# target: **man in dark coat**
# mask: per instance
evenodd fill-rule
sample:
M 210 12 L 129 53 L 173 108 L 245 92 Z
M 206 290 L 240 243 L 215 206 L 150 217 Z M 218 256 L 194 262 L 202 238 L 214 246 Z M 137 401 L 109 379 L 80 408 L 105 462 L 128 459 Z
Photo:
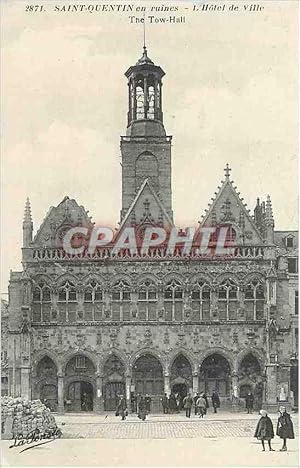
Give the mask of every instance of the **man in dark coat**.
M 212 398 L 211 396 L 212 401 L 212 405 L 214 409 L 214 413 L 217 413 L 217 408 L 220 408 L 220 399 L 216 389 L 215 389 L 212 394 Z
M 170 413 L 172 413 L 172 414 L 176 411 L 177 407 L 177 403 L 176 398 L 174 394 L 175 393 L 171 393 L 169 399 L 169 405 Z
M 252 414 L 254 403 L 254 397 L 251 391 L 249 391 L 245 398 L 245 403 L 247 411 L 248 414 Z
M 169 401 L 167 395 L 167 393 L 165 393 L 163 397 L 162 397 L 160 401 L 161 401 L 163 408 L 163 410 L 164 414 L 168 414 L 169 410 Z
M 279 409 L 279 414 L 276 433 L 282 440 L 283 438 L 283 445 L 280 451 L 287 451 L 287 445 L 286 443 L 287 439 L 295 439 L 294 435 L 293 424 L 290 415 L 286 412 L 286 408 L 282 406 Z
M 203 397 L 206 403 L 205 414 L 207 414 L 207 410 L 209 407 L 208 399 L 206 394 L 204 393 L 202 393 L 202 397 Z
M 139 398 L 138 409 L 138 415 L 139 419 L 143 420 L 144 421 L 146 420 L 147 410 L 147 405 L 146 400 L 144 396 L 141 396 L 140 400 Z
M 122 418 L 122 420 L 124 420 L 126 419 L 127 411 L 127 405 L 126 400 L 123 395 L 120 395 L 120 396 L 117 409 L 116 415 L 120 415 Z
M 151 410 L 151 401 L 152 401 L 150 396 L 147 393 L 145 397 L 146 408 L 147 414 L 149 414 Z
M 190 418 L 191 414 L 191 410 L 193 403 L 193 399 L 191 395 L 189 393 L 183 400 L 184 409 L 186 410 L 186 417 Z
M 200 394 L 198 391 L 194 397 L 194 401 L 195 415 L 199 414 L 198 413 L 198 408 L 196 404 L 196 403 L 200 396 Z
M 259 440 L 261 440 L 262 446 L 262 451 L 265 451 L 265 446 L 264 441 L 266 440 L 268 441 L 269 451 L 274 451 L 271 446 L 271 439 L 274 438 L 274 434 L 273 425 L 271 419 L 267 416 L 267 412 L 264 410 L 260 410 L 260 413 L 261 417 L 257 425 L 254 436 L 255 437 Z

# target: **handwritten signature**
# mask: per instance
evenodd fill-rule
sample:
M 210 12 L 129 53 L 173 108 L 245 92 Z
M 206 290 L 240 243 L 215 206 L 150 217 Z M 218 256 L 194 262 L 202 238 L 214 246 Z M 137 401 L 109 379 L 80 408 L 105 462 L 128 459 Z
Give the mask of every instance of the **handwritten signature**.
M 19 453 L 21 453 L 34 447 L 47 443 L 51 442 L 58 438 L 62 437 L 62 432 L 59 428 L 55 428 L 50 430 L 48 429 L 42 432 L 38 429 L 31 431 L 25 438 L 22 433 L 14 438 L 14 442 L 9 448 L 19 447 L 26 444 L 32 444 L 35 442 L 41 442 L 31 446 L 24 449 Z M 47 439 L 46 442 L 42 440 Z

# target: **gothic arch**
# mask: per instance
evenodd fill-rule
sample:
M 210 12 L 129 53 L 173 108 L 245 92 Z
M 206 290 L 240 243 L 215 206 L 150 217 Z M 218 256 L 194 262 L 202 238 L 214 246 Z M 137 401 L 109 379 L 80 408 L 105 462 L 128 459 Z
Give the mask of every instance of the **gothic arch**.
M 165 287 L 170 281 L 175 280 L 179 281 L 182 287 L 184 288 L 185 284 L 184 277 L 178 273 L 174 272 L 170 273 L 168 273 L 164 276 L 163 280 L 164 284 Z
M 75 287 L 77 287 L 79 282 L 77 277 L 76 276 L 72 274 L 67 272 L 62 275 L 58 277 L 56 284 L 56 285 L 58 288 L 62 286 L 68 281 L 74 284 Z
M 106 286 L 105 285 L 105 281 L 104 278 L 100 275 L 94 273 L 90 273 L 85 276 L 84 277 L 83 282 L 83 286 L 86 287 L 89 283 L 90 282 L 94 280 L 95 281 L 102 287 Z
M 122 280 L 128 283 L 131 288 L 133 283 L 131 278 L 130 275 L 124 273 L 120 273 L 115 275 L 110 279 L 110 287 L 114 287 L 114 286 L 118 281 Z
M 206 358 L 214 354 L 218 354 L 225 358 L 228 362 L 230 369 L 231 373 L 235 370 L 234 363 L 234 359 L 231 352 L 227 348 L 219 347 L 213 347 L 215 348 L 210 348 L 206 351 L 200 355 L 199 364 L 199 371 L 201 367 L 201 366 Z
M 261 353 L 257 350 L 249 347 L 240 352 L 237 356 L 235 360 L 235 365 L 234 369 L 238 372 L 238 370 L 244 358 L 248 356 L 249 355 L 251 355 L 256 358 L 260 366 L 261 370 L 261 372 L 263 372 L 265 367 L 265 360 Z
M 200 281 L 205 283 L 212 288 L 213 278 L 210 274 L 205 273 L 205 274 L 198 273 L 200 274 L 193 275 L 192 279 L 191 279 L 190 283 L 191 289 L 197 282 L 201 282 Z
M 240 287 L 241 281 L 239 277 L 234 273 L 226 272 L 225 272 L 218 275 L 215 280 L 217 286 L 219 286 L 223 281 L 230 280 L 234 281 L 238 287 Z
M 169 373 L 171 372 L 171 370 L 172 366 L 177 358 L 181 355 L 185 357 L 189 363 L 191 367 L 191 369 L 193 374 L 196 368 L 197 368 L 197 364 L 196 364 L 194 355 L 189 351 L 183 348 L 178 348 L 180 349 L 177 349 L 171 354 L 167 364 Z
M 243 280 L 243 284 L 247 284 L 254 280 L 260 281 L 261 282 L 265 282 L 265 275 L 260 272 L 252 272 L 246 274 Z
M 129 362 L 127 357 L 126 354 L 119 350 L 115 348 L 114 348 L 102 354 L 99 366 L 99 369 L 102 374 L 105 366 L 105 365 L 109 359 L 113 356 L 115 356 L 120 360 L 123 365 L 125 370 L 125 374 L 129 373 L 128 372 L 129 366 Z
M 156 275 L 152 273 L 146 272 L 147 273 L 142 273 L 139 277 L 137 281 L 137 285 L 140 286 L 145 280 L 149 280 L 149 281 L 153 282 L 154 285 L 157 286 L 159 285 L 159 279 Z
M 39 274 L 32 277 L 32 286 L 37 286 L 40 284 L 38 283 L 44 282 L 46 286 L 50 287 L 51 289 L 53 286 L 53 279 L 49 276 L 51 275 L 43 274 Z
M 58 357 L 55 353 L 50 350 L 42 350 L 40 351 L 39 351 L 35 354 L 33 359 L 33 363 L 32 363 L 35 368 L 36 369 L 40 361 L 46 356 L 53 361 L 56 366 L 58 374 L 60 372 L 62 365 L 61 367 L 61 363 Z
M 166 358 L 162 354 L 155 350 L 150 348 L 143 348 L 143 349 L 136 351 L 131 357 L 129 361 L 129 369 L 132 371 L 133 366 L 138 359 L 143 356 L 147 355 L 151 355 L 157 359 L 161 365 L 164 373 L 166 369 Z
M 64 357 L 62 366 L 62 370 L 65 375 L 66 367 L 67 365 L 72 358 L 78 355 L 82 355 L 87 357 L 91 362 L 93 364 L 95 371 L 96 375 L 99 371 L 99 365 L 97 359 L 94 354 L 89 352 L 85 350 L 80 350 L 80 349 L 75 351 L 71 351 L 65 354 Z

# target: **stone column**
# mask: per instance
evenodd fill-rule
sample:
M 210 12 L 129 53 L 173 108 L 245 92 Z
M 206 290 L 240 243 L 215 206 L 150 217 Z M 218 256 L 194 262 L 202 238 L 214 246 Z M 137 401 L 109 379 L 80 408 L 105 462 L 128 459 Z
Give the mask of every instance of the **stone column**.
M 58 387 L 58 411 L 59 413 L 63 413 L 64 411 L 64 378 L 63 374 L 59 374 L 57 375 Z
M 164 393 L 167 393 L 168 397 L 169 396 L 171 392 L 170 385 L 170 377 L 168 373 L 167 372 L 164 376 Z
M 231 394 L 232 402 L 232 409 L 231 407 L 232 412 L 238 412 L 239 410 L 239 397 L 238 378 L 238 374 L 235 372 L 233 372 L 231 377 L 232 391 L 232 396 Z
M 130 399 L 131 387 L 131 375 L 126 375 L 125 380 L 125 381 L 126 399 L 128 411 L 130 411 L 131 407 Z
M 31 400 L 30 379 L 30 368 L 28 367 L 22 367 L 21 370 L 21 383 L 20 388 L 21 392 L 21 396 L 26 399 Z
M 103 381 L 103 377 L 102 376 L 98 374 L 96 377 L 96 385 L 95 404 L 94 411 L 95 411 L 99 413 L 104 410 L 104 404 L 102 392 Z
M 277 399 L 277 364 L 270 364 L 270 363 L 266 365 L 266 400 L 264 406 L 265 408 L 266 406 L 267 411 L 271 411 L 276 412 L 278 408 Z
M 198 372 L 195 371 L 193 374 L 193 391 L 194 395 L 198 393 L 199 387 L 199 376 Z

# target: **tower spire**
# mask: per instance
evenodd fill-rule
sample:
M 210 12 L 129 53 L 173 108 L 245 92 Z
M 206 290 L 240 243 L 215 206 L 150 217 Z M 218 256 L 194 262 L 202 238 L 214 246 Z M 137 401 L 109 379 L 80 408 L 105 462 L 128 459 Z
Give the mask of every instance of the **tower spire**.
M 28 197 L 27 197 L 25 205 L 24 215 L 23 224 L 23 247 L 29 247 L 33 237 L 33 224 L 32 219 L 30 202 Z

